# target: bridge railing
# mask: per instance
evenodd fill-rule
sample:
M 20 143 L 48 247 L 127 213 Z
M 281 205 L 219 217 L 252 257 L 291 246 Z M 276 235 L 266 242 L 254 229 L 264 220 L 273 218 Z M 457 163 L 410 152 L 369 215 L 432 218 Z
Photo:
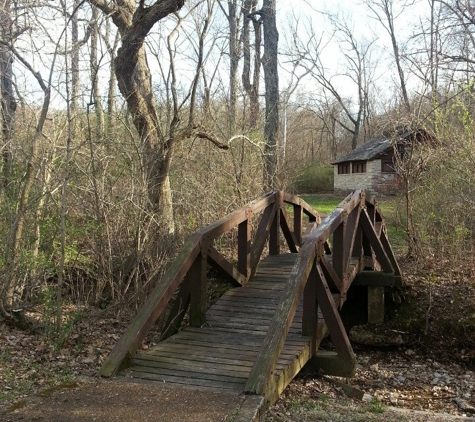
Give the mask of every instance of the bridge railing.
M 272 376 L 301 298 L 303 297 L 303 306 L 302 329 L 303 335 L 311 336 L 311 352 L 314 357 L 317 352 L 316 342 L 318 335 L 318 308 L 321 311 L 339 358 L 338 365 L 345 365 L 353 372 L 355 357 L 337 309 L 345 302 L 347 289 L 358 273 L 377 273 L 384 278 L 384 274 L 400 282 L 401 274 L 388 241 L 381 213 L 373 200 L 366 198 L 363 191 L 355 191 L 346 198 L 306 237 L 283 293 L 260 351 L 252 369 L 245 388 L 245 393 L 272 395 L 273 382 Z M 339 298 L 339 303 L 335 303 L 333 296 L 336 292 Z
M 302 199 L 284 192 L 275 191 L 230 214 L 224 218 L 198 231 L 188 239 L 181 251 L 160 280 L 155 280 L 156 286 L 108 357 L 99 371 L 98 375 L 108 377 L 130 365 L 137 350 L 156 321 L 168 311 L 167 321 L 161 339 L 165 339 L 177 332 L 189 307 L 189 322 L 192 327 L 204 325 L 207 302 L 207 269 L 210 264 L 240 285 L 244 285 L 255 272 L 266 245 L 270 254 L 279 254 L 281 249 L 280 235 L 282 234 L 291 252 L 298 252 L 302 244 L 302 240 L 321 222 L 318 213 Z M 215 240 L 224 234 L 236 229 L 238 233 L 237 238 L 237 264 L 233 263 L 215 247 Z M 292 208 L 293 217 L 287 213 L 288 205 Z

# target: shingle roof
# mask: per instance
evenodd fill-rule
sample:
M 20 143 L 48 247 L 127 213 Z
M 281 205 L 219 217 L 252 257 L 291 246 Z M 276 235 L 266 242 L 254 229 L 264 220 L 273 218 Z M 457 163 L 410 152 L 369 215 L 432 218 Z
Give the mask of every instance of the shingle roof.
M 379 155 L 392 146 L 392 140 L 384 136 L 377 138 L 373 139 L 362 145 L 353 150 L 349 153 L 336 159 L 332 164 L 336 164 L 344 162 L 353 161 L 360 161 L 369 160 Z

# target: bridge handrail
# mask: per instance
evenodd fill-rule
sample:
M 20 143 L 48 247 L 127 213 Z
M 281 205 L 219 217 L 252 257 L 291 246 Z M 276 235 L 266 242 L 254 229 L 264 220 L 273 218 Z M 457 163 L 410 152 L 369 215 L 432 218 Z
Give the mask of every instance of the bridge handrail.
M 234 280 L 237 284 L 244 284 L 255 273 L 261 254 L 269 238 L 269 254 L 276 254 L 280 253 L 279 229 L 281 229 L 291 251 L 296 253 L 302 242 L 302 229 L 303 213 L 308 217 L 307 232 L 321 221 L 317 212 L 301 198 L 284 192 L 274 191 L 267 194 L 262 198 L 197 231 L 188 239 L 180 252 L 160 280 L 152 278 L 151 283 L 157 284 L 139 311 L 100 369 L 98 375 L 105 377 L 111 376 L 132 363 L 133 357 L 152 327 L 167 308 L 177 289 L 181 286 L 170 313 L 167 324 L 169 328 L 172 322 L 179 326 L 189 302 L 190 310 L 190 325 L 200 326 L 205 322 L 204 318 L 206 310 L 206 269 L 208 263 L 216 267 Z M 238 227 L 238 257 L 237 268 L 213 247 L 213 241 L 219 236 Z M 251 237 L 251 219 L 262 212 L 253 243 Z M 292 205 L 294 209 L 293 231 L 290 227 L 284 204 Z M 174 333 L 177 328 L 165 331 L 164 338 Z
M 388 242 L 380 212 L 373 199 L 366 199 L 364 191 L 356 191 L 349 195 L 306 237 L 276 310 L 272 321 L 246 384 L 244 392 L 252 394 L 267 394 L 266 386 L 272 386 L 271 378 L 302 295 L 304 299 L 304 305 L 302 321 L 303 334 L 312 337 L 312 353 L 316 353 L 315 342 L 317 331 L 318 318 L 317 311 L 319 306 L 325 318 L 332 340 L 339 355 L 348 362 L 354 362 L 355 357 L 328 286 L 330 282 L 340 290 L 341 301 L 345 300 L 346 292 L 349 287 L 348 274 L 352 257 L 364 260 L 364 254 L 371 254 L 374 262 L 381 265 L 383 272 L 392 273 L 400 277 L 400 272 Z M 330 236 L 333 236 L 332 267 L 328 266 L 327 249 Z M 375 222 L 382 222 L 378 233 L 375 229 Z

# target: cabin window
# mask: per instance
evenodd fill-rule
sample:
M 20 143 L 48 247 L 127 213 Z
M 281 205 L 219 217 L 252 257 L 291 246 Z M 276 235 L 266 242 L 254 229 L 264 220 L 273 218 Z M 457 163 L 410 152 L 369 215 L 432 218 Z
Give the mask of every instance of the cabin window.
M 348 163 L 341 163 L 343 164 L 338 164 L 338 174 L 349 174 L 350 172 L 350 164 Z
M 395 167 L 396 167 L 394 162 L 393 162 L 392 158 L 386 158 L 381 160 L 381 171 L 384 173 L 394 173 L 396 172 Z
M 352 173 L 366 173 L 366 162 L 355 162 L 353 163 L 352 164 Z

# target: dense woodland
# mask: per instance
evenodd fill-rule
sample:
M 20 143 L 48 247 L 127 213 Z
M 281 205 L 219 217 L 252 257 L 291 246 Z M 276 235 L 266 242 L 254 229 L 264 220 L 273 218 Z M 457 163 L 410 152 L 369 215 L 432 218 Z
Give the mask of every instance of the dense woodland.
M 59 0 L 4 1 L 0 7 L 0 55 L 2 142 L 0 198 L 0 311 L 8 319 L 12 310 L 32 302 L 48 303 L 55 311 L 58 328 L 61 323 L 61 308 L 68 303 L 123 307 L 139 304 L 150 289 L 150 280 L 163 271 L 186 235 L 272 189 L 332 189 L 330 161 L 373 137 L 405 127 L 422 127 L 436 136 L 437 144 L 414 149 L 399 166 L 405 189 L 401 218 L 406 227 L 410 254 L 415 260 L 427 257 L 466 268 L 473 266 L 475 207 L 475 106 L 475 3 L 471 0 L 366 0 L 327 9 L 322 2 L 296 1 L 293 8 L 275 0 Z

